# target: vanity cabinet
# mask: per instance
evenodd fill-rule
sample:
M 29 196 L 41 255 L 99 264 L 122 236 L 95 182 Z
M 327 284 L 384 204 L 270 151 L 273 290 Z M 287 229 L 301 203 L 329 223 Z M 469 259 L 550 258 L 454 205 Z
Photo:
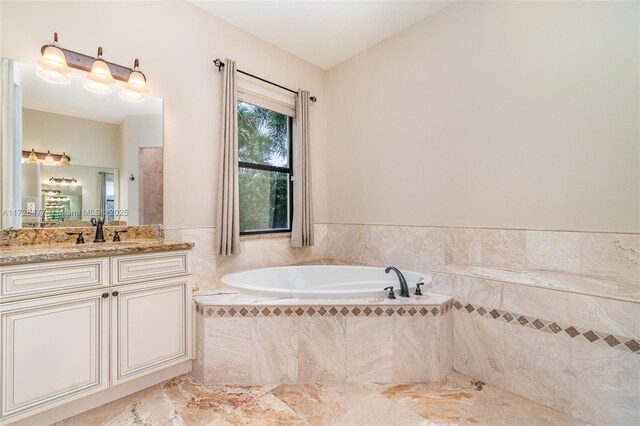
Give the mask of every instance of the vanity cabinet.
M 154 373 L 191 359 L 191 287 L 187 251 L 124 256 L 0 267 L 3 289 L 9 289 L 12 295 L 20 293 L 21 298 L 0 299 L 0 357 L 1 361 L 0 426 L 31 415 Z M 114 284 L 113 273 L 118 277 L 133 277 L 125 284 Z M 47 294 L 64 290 L 66 294 Z

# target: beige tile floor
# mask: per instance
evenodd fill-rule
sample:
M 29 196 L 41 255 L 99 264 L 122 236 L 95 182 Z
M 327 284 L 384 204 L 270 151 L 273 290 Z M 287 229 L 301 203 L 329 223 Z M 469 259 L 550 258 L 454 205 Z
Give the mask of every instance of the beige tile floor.
M 510 393 L 478 382 L 458 373 L 453 373 L 441 384 L 363 385 L 292 385 L 286 384 L 271 386 L 202 386 L 190 375 L 182 376 L 60 422 L 57 426 L 88 425 L 275 425 L 364 425 L 368 426 L 413 425 L 584 425 L 585 423 L 553 410 Z

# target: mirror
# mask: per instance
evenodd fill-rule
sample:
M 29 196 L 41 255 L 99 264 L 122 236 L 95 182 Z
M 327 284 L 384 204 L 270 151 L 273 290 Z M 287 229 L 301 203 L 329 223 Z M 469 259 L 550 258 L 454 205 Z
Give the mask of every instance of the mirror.
M 147 95 L 142 101 L 133 102 L 119 97 L 120 84 L 113 84 L 111 94 L 97 94 L 85 89 L 86 73 L 74 69 L 69 84 L 55 84 L 38 77 L 38 66 L 2 59 L 2 229 L 11 229 L 62 226 L 86 226 L 92 218 L 104 217 L 108 225 L 136 225 L 163 224 L 163 99 Z

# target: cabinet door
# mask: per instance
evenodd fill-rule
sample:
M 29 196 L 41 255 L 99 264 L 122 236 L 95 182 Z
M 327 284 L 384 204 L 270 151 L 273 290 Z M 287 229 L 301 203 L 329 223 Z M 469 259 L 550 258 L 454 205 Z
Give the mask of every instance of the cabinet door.
M 109 299 L 102 297 L 104 291 L 90 291 L 71 295 L 45 298 L 39 300 L 0 305 L 2 374 L 0 397 L 1 410 L 0 417 L 21 417 L 22 412 L 32 414 L 104 389 L 108 387 L 109 325 Z
M 183 277 L 142 284 L 117 287 L 112 288 L 111 306 L 112 336 L 112 375 L 111 379 L 113 385 L 121 383 L 191 358 L 191 320 L 191 291 L 189 277 Z

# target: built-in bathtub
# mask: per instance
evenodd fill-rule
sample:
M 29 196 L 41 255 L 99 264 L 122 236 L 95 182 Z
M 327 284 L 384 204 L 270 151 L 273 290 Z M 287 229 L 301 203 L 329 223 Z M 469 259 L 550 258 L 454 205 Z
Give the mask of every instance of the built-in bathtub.
M 386 383 L 437 382 L 443 380 L 452 369 L 452 297 L 423 291 L 423 296 L 414 295 L 415 284 L 422 278 L 427 286 L 431 281 L 431 275 L 402 270 L 410 289 L 410 297 L 400 297 L 398 276 L 393 272 L 386 274 L 383 267 L 369 267 L 326 265 L 311 265 L 259 269 L 230 274 L 223 277 L 224 288 L 215 294 L 195 295 L 196 325 L 196 356 L 193 373 L 205 384 L 323 383 Z M 396 289 L 396 299 L 388 299 L 384 288 L 391 285 Z
M 384 296 L 386 287 L 393 286 L 397 294 L 400 289 L 399 280 L 397 275 L 392 271 L 385 273 L 385 268 L 379 267 L 332 265 L 306 265 L 263 268 L 233 273 L 223 276 L 222 281 L 225 285 L 240 291 L 272 296 L 306 298 L 340 298 Z M 402 272 L 410 289 L 415 289 L 417 283 L 421 281 L 425 283 L 424 289 L 429 288 L 431 281 L 431 275 L 416 272 L 403 270 Z

